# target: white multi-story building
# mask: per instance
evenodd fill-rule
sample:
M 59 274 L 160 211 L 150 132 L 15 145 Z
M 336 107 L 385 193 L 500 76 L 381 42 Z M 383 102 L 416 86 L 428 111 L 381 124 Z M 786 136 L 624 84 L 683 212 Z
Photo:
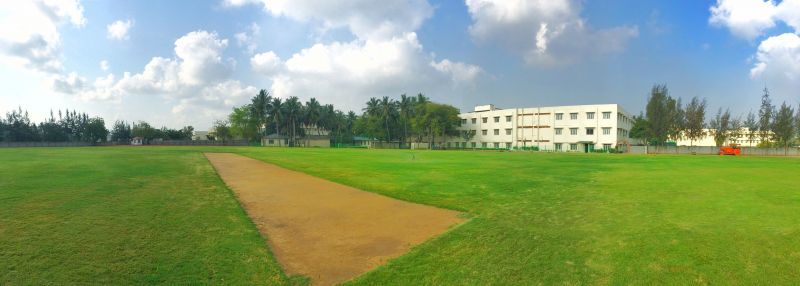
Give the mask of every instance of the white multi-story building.
M 743 127 L 738 132 L 728 131 L 728 136 L 722 145 L 726 146 L 730 144 L 737 144 L 748 147 L 756 147 L 762 142 L 760 132 L 756 130 L 751 131 L 748 127 Z M 676 143 L 677 146 L 717 146 L 714 136 L 716 130 L 710 129 L 703 129 L 703 136 L 696 140 L 689 140 L 684 134 Z M 774 133 L 770 131 L 767 133 L 769 138 L 773 137 Z
M 447 143 L 448 147 L 469 148 L 536 148 L 542 150 L 582 152 L 590 152 L 596 149 L 610 149 L 629 142 L 629 132 L 633 123 L 632 117 L 618 104 L 603 104 L 601 105 L 587 105 L 500 109 L 492 105 L 475 106 L 474 111 L 460 114 L 462 136 L 450 138 Z

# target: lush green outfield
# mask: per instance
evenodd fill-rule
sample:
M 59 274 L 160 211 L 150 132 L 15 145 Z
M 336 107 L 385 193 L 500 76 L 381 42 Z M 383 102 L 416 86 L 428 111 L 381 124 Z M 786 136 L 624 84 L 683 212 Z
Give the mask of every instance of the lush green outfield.
M 0 149 L 0 283 L 82 282 L 86 281 L 144 283 L 205 282 L 286 284 L 286 280 L 253 227 L 199 152 L 203 150 L 231 151 L 371 191 L 407 200 L 465 211 L 473 216 L 470 222 L 357 279 L 353 284 L 462 284 L 797 284 L 800 280 L 800 187 L 796 184 L 800 161 L 795 158 L 764 158 L 697 156 L 668 156 L 580 155 L 509 152 L 477 152 L 240 148 L 71 148 L 63 149 Z

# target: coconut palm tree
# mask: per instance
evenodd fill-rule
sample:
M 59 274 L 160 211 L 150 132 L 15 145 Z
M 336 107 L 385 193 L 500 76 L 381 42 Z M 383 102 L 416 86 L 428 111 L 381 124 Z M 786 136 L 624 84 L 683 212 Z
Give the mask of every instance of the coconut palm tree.
M 414 97 L 409 97 L 405 94 L 401 94 L 400 102 L 399 100 L 398 104 L 398 108 L 400 113 L 400 120 L 402 125 L 403 131 L 403 135 L 402 139 L 404 144 L 407 143 L 409 122 L 410 118 L 411 118 L 415 102 Z
M 267 105 L 267 113 L 271 120 L 275 125 L 276 133 L 280 135 L 280 127 L 284 120 L 283 111 L 283 103 L 281 98 L 273 98 L 271 102 Z
M 267 90 L 262 89 L 256 96 L 251 99 L 251 115 L 258 123 L 258 129 L 260 136 L 264 136 L 266 131 L 266 126 L 268 123 L 268 116 L 267 112 L 268 106 L 272 100 L 272 98 Z
M 310 127 L 312 125 L 316 127 L 318 135 L 320 135 L 319 130 L 322 127 L 320 123 L 321 115 L 321 107 L 319 102 L 315 98 L 311 98 L 306 102 L 303 119 L 305 125 Z
M 294 146 L 296 142 L 297 131 L 296 126 L 300 121 L 303 108 L 302 104 L 296 96 L 293 96 L 286 100 L 283 106 L 284 108 L 285 116 L 287 117 L 289 125 L 291 126 L 291 142 L 290 146 Z
M 390 141 L 392 139 L 391 135 L 390 126 L 390 120 L 396 113 L 396 102 L 385 95 L 379 103 L 379 110 L 381 119 L 383 120 L 386 133 L 386 141 Z

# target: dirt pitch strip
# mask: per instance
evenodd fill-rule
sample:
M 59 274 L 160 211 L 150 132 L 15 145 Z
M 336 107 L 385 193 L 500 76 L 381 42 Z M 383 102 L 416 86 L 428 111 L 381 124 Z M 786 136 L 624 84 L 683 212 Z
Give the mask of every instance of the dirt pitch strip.
M 223 180 L 235 193 L 248 214 L 268 241 L 269 246 L 286 273 L 290 275 L 299 274 L 309 276 L 313 285 L 331 285 L 347 281 L 409 251 L 414 246 L 442 233 L 463 220 L 458 217 L 458 212 L 398 200 L 363 191 L 302 173 L 286 169 L 243 156 L 227 153 L 205 153 L 207 157 Z

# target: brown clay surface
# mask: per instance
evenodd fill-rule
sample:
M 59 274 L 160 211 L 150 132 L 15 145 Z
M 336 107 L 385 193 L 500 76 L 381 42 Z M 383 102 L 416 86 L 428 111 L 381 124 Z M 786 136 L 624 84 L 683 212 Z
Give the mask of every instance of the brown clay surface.
M 398 200 L 363 191 L 302 173 L 293 171 L 243 156 L 227 153 L 205 153 L 207 157 L 223 180 L 235 193 L 248 214 L 268 241 L 269 246 L 286 273 L 290 275 L 299 274 L 309 276 L 313 285 L 331 285 L 349 280 L 407 252 L 410 248 L 444 232 L 450 227 L 462 221 L 458 216 L 458 212 Z

